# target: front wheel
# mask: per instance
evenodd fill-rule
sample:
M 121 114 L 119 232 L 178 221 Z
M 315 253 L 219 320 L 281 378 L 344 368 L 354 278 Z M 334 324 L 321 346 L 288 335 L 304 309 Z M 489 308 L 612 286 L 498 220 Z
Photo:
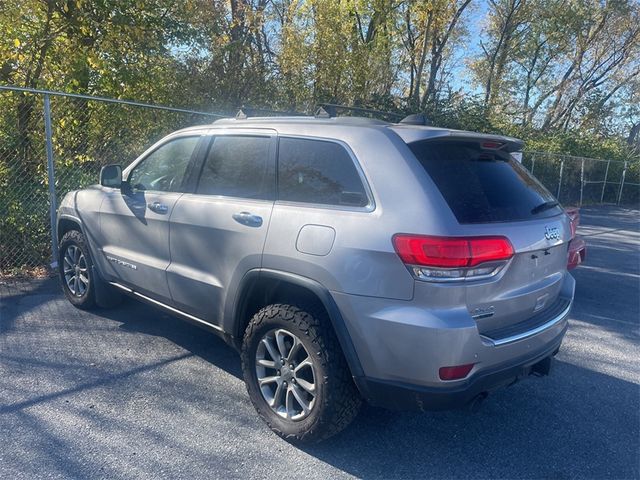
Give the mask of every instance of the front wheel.
M 274 432 L 288 440 L 307 442 L 315 442 L 328 438 L 346 427 L 357 415 L 361 401 L 336 337 L 324 312 L 298 308 L 292 305 L 274 304 L 261 309 L 252 319 L 244 335 L 242 354 L 242 364 L 244 377 L 250 398 L 258 413 Z
M 95 291 L 92 264 L 87 244 L 83 234 L 76 230 L 72 230 L 65 233 L 59 245 L 59 274 L 63 291 L 68 300 L 76 307 L 84 309 L 89 309 L 95 306 Z

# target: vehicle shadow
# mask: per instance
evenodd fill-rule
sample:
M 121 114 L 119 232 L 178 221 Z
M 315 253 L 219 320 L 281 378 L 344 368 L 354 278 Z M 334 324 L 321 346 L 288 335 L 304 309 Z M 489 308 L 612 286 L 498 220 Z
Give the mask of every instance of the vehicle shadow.
M 124 297 L 122 304 L 115 308 L 96 311 L 101 316 L 121 323 L 120 328 L 127 331 L 162 337 L 166 339 L 208 362 L 214 364 L 237 378 L 242 380 L 242 373 L 238 354 L 236 350 L 228 345 L 218 336 L 166 313 L 160 309 L 150 306 L 128 297 Z
M 531 379 L 490 395 L 478 412 L 474 413 L 465 410 L 427 413 L 393 412 L 366 406 L 352 427 L 325 443 L 303 448 L 305 452 L 355 476 L 367 478 L 572 478 L 579 477 L 602 478 L 637 478 L 639 473 L 638 439 L 640 434 L 640 416 L 638 408 L 639 385 L 563 362 L 558 362 L 553 376 L 541 379 Z

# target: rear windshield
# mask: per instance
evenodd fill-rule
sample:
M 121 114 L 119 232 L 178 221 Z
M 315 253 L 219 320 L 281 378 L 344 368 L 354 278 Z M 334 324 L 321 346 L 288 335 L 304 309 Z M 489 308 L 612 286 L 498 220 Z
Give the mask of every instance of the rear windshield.
M 554 198 L 521 164 L 511 158 L 508 153 L 494 150 L 483 150 L 477 142 L 451 141 L 425 141 L 408 144 L 412 151 L 438 188 L 459 222 L 464 224 L 529 220 L 556 215 L 561 211 Z

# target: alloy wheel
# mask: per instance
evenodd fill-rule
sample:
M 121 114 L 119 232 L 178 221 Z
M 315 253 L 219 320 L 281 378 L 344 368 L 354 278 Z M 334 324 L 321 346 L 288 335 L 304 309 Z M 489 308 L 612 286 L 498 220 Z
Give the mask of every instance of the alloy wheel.
M 257 378 L 263 398 L 274 412 L 284 419 L 297 421 L 305 418 L 310 414 L 314 407 L 316 396 L 316 374 L 314 365 L 308 352 L 298 337 L 285 329 L 275 329 L 266 333 L 259 342 L 256 352 L 255 366 Z
M 63 259 L 63 269 L 65 282 L 69 290 L 74 296 L 81 297 L 86 293 L 89 285 L 89 281 L 88 268 L 85 256 L 79 247 L 75 245 L 69 245 L 65 251 Z

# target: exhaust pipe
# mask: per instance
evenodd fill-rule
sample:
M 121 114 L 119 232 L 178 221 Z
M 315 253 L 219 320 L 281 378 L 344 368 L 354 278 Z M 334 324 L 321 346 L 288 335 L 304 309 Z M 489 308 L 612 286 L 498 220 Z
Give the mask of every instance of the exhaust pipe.
M 552 368 L 555 360 L 553 356 L 548 356 L 550 357 L 545 358 L 531 367 L 531 374 L 535 375 L 540 377 L 549 375 Z
M 482 392 L 479 394 L 471 400 L 468 406 L 469 410 L 473 413 L 475 413 L 479 410 L 481 405 L 488 396 L 488 392 Z

